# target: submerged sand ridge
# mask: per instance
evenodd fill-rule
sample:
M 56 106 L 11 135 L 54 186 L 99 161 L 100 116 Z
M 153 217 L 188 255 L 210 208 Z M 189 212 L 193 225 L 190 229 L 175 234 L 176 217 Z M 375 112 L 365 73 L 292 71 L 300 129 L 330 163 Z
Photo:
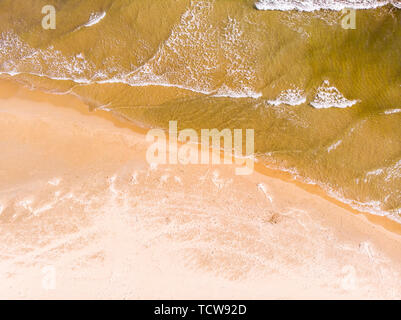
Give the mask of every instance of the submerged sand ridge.
M 77 100 L 34 93 L 13 87 L 0 100 L 0 135 L 3 155 L 0 159 L 0 276 L 2 285 L 0 296 L 4 298 L 391 298 L 400 298 L 400 237 L 370 223 L 362 216 L 356 216 L 330 202 L 288 183 L 256 173 L 249 176 L 235 176 L 233 166 L 172 165 L 149 167 L 145 155 L 148 144 L 143 136 L 103 118 L 89 115 L 84 106 L 74 109 L 63 106 L 80 104 Z M 49 269 L 55 276 L 54 286 L 48 286 Z

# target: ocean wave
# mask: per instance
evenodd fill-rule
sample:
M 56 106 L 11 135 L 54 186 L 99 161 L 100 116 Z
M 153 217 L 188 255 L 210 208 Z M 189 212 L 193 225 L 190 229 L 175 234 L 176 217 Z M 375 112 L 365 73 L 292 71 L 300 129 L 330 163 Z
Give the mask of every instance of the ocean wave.
M 325 80 L 321 86 L 317 90 L 314 100 L 309 103 L 314 107 L 318 109 L 335 108 L 346 108 L 350 107 L 360 101 L 358 100 L 348 100 L 340 93 L 338 89 L 330 85 L 329 81 Z M 294 88 L 292 89 L 288 89 L 283 91 L 278 95 L 276 99 L 267 101 L 267 104 L 274 106 L 284 105 L 295 106 L 305 104 L 307 101 L 307 99 L 304 91 L 298 88 Z
M 282 105 L 283 104 L 293 106 L 300 105 L 306 103 L 306 99 L 304 91 L 297 88 L 293 89 L 289 89 L 282 92 L 279 95 L 275 100 L 268 100 L 267 103 L 274 106 Z
M 340 146 L 343 142 L 342 140 L 338 140 L 338 141 L 334 143 L 327 148 L 328 153 L 329 153 L 334 150 L 336 150 L 338 146 Z
M 401 109 L 390 109 L 392 110 L 388 110 L 384 111 L 385 116 L 386 115 L 389 115 L 394 114 L 401 113 Z
M 190 89 L 197 92 L 218 96 L 223 96 L 237 98 L 258 98 L 262 95 L 255 90 L 256 72 L 256 61 L 247 58 L 255 55 L 255 43 L 245 36 L 240 23 L 235 19 L 229 16 L 222 22 L 223 28 L 218 28 L 210 23 L 210 16 L 213 12 L 213 2 L 207 1 L 196 1 L 183 13 L 178 24 L 173 29 L 169 37 L 158 49 L 155 55 L 146 63 L 128 75 L 127 80 L 131 83 L 146 83 L 154 85 L 172 85 Z M 222 83 L 218 79 L 224 74 Z
M 401 5 L 397 1 L 391 0 L 260 0 L 255 3 L 255 7 L 259 10 L 268 10 L 289 11 L 294 10 L 310 12 L 324 9 L 329 10 L 340 11 L 346 8 L 359 9 L 372 9 L 391 4 L 400 9 Z
M 92 84 L 119 83 L 131 86 L 155 86 L 174 87 L 216 97 L 247 98 L 258 98 L 263 95 L 255 90 L 257 78 L 252 60 L 246 57 L 254 55 L 255 45 L 244 36 L 240 23 L 229 16 L 224 22 L 225 27 L 221 30 L 208 24 L 208 16 L 212 11 L 212 3 L 207 1 L 203 7 L 201 2 L 194 3 L 181 17 L 180 21 L 173 29 L 168 39 L 161 44 L 155 55 L 142 65 L 129 70 L 119 66 L 118 62 L 109 63 L 105 61 L 100 67 L 84 56 L 83 52 L 69 57 L 51 46 L 43 49 L 33 48 L 23 41 L 12 31 L 0 33 L 0 74 L 6 74 L 12 76 L 23 74 L 28 74 L 56 80 L 63 80 L 72 81 L 78 84 Z M 91 15 L 90 21 L 84 26 L 93 25 L 105 17 L 106 12 Z M 224 71 L 223 81 L 217 80 Z M 223 66 L 220 60 L 223 55 L 225 60 Z
M 344 97 L 336 87 L 331 86 L 328 80 L 325 80 L 322 85 L 318 88 L 317 93 L 314 100 L 309 104 L 315 108 L 320 109 L 333 108 L 331 107 L 338 108 L 347 108 L 352 106 L 359 102 L 359 100 L 349 100 Z
M 79 30 L 83 28 L 89 27 L 97 24 L 106 17 L 106 12 L 102 11 L 104 12 L 100 12 L 92 13 L 89 18 L 88 22 L 78 27 L 74 30 L 74 32 Z
M 98 23 L 106 16 L 106 12 L 102 12 L 98 13 L 92 13 L 89 20 L 84 26 L 85 27 L 89 27 L 94 25 Z
M 401 223 L 401 208 L 397 208 L 390 210 L 383 209 L 383 203 L 380 201 L 371 200 L 363 201 L 359 201 L 346 197 L 341 189 L 335 188 L 328 183 L 323 182 L 302 176 L 295 167 L 288 168 L 278 163 L 272 165 L 274 162 L 274 158 L 270 158 L 270 164 L 265 164 L 265 167 L 274 170 L 279 170 L 287 173 L 291 175 L 293 179 L 309 185 L 318 186 L 331 197 L 336 200 L 348 205 L 353 209 L 363 212 L 378 216 L 386 217 L 396 222 Z M 395 169 L 399 174 L 401 167 L 401 160 L 392 167 L 387 169 L 393 173 Z M 267 153 L 266 156 L 270 156 L 272 155 Z
M 401 223 L 401 218 L 399 215 L 400 210 L 396 209 L 391 211 L 386 211 L 382 209 L 382 203 L 379 201 L 372 201 L 364 202 L 353 200 L 348 199 L 344 197 L 338 192 L 331 189 L 327 192 L 330 196 L 339 201 L 349 205 L 352 208 L 361 212 L 364 212 L 379 216 L 386 217 L 396 222 Z

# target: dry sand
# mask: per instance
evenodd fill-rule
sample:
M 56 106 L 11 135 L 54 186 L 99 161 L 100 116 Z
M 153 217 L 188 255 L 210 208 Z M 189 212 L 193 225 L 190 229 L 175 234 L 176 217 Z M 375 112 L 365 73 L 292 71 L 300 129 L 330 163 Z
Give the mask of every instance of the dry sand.
M 256 172 L 249 176 L 236 176 L 232 165 L 184 165 L 150 167 L 144 158 L 148 144 L 143 135 L 128 124 L 113 118 L 105 112 L 88 113 L 86 106 L 73 97 L 59 96 L 30 91 L 9 82 L 2 82 L 0 88 L 0 246 L 0 298 L 49 299 L 75 298 L 182 299 L 197 298 L 217 299 L 324 298 L 401 298 L 401 236 L 395 231 L 398 227 L 391 223 L 374 224 L 369 219 L 293 183 Z

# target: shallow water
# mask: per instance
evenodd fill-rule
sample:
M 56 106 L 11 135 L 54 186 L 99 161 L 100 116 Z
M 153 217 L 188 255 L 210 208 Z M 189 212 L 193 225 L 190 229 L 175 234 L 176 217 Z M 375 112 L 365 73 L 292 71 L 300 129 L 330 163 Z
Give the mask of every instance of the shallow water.
M 344 0 L 340 1 L 302 1 L 292 0 L 268 1 L 229 0 L 209 1 L 137 0 L 53 1 L 57 14 L 56 30 L 43 30 L 41 23 L 43 16 L 40 9 L 50 1 L 31 0 L 23 2 L 3 0 L 0 4 L 0 77 L 12 78 L 34 87 L 58 93 L 76 94 L 92 108 L 101 107 L 150 126 L 167 127 L 170 120 L 177 120 L 180 128 L 254 128 L 256 154 L 268 165 L 288 170 L 308 182 L 321 184 L 329 193 L 361 209 L 396 218 L 401 214 L 401 18 L 399 1 Z M 341 8 L 350 6 L 361 9 L 356 12 L 356 29 L 343 29 Z

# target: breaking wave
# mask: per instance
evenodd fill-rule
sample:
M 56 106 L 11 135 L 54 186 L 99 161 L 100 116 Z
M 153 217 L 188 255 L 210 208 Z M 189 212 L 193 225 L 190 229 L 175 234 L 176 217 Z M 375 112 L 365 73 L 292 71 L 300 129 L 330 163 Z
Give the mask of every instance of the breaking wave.
M 67 57 L 52 46 L 42 49 L 33 48 L 21 40 L 17 35 L 10 31 L 0 33 L 0 73 L 11 75 L 16 75 L 25 73 L 57 80 L 69 80 L 80 84 L 109 83 L 120 83 L 132 86 L 147 86 L 152 85 L 178 88 L 220 97 L 245 98 L 258 98 L 263 95 L 256 90 L 256 60 L 248 58 L 255 55 L 255 43 L 246 37 L 239 22 L 235 18 L 229 17 L 224 21 L 224 28 L 220 29 L 210 24 L 208 18 L 213 11 L 213 2 L 205 1 L 197 1 L 183 13 L 179 22 L 173 29 L 168 39 L 162 43 L 156 53 L 145 63 L 131 70 L 126 69 L 115 63 L 109 65 L 105 63 L 100 66 L 89 60 L 81 53 Z M 89 22 L 79 28 L 91 26 L 99 22 L 106 16 L 106 12 L 91 14 Z M 109 60 L 115 60 L 113 56 Z
M 289 89 L 280 93 L 280 95 L 274 100 L 267 100 L 268 104 L 275 106 L 277 106 L 283 104 L 293 106 L 304 104 L 306 101 L 306 99 L 304 91 L 296 88 L 294 89 Z
M 323 10 L 321 9 L 340 11 L 346 8 L 359 9 L 372 9 L 391 4 L 400 9 L 401 4 L 396 1 L 392 0 L 260 0 L 255 3 L 255 7 L 259 10 L 272 10 L 287 11 L 294 10 L 311 12 L 312 11 Z
M 329 80 L 325 80 L 321 86 L 319 87 L 316 95 L 314 99 L 310 104 L 315 108 L 320 109 L 333 108 L 331 107 L 340 108 L 347 108 L 352 106 L 359 102 L 358 100 L 349 100 L 344 97 L 339 91 L 336 87 L 330 86 Z

